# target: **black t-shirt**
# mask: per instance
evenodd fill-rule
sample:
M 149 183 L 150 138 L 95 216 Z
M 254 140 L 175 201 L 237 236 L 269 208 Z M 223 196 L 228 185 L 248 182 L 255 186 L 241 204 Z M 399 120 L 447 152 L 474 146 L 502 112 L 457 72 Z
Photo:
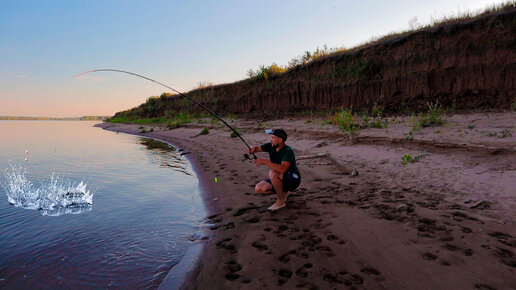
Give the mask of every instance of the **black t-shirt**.
M 287 171 L 296 174 L 300 177 L 300 172 L 296 165 L 295 156 L 294 152 L 292 148 L 288 146 L 284 146 L 281 150 L 277 151 L 272 145 L 271 143 L 266 143 L 261 145 L 262 151 L 269 153 L 269 158 L 273 163 L 280 164 L 284 161 L 291 163 Z

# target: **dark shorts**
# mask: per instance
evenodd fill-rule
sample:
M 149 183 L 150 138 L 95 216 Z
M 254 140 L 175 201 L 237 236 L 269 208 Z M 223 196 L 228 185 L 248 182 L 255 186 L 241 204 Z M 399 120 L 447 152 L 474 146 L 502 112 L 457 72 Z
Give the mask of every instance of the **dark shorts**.
M 283 190 L 284 192 L 291 191 L 295 190 L 300 184 L 301 180 L 300 176 L 297 175 L 290 172 L 287 172 L 283 174 L 282 182 L 283 186 Z M 272 184 L 270 179 L 268 177 L 265 181 L 271 184 Z M 295 175 L 296 177 L 293 176 Z

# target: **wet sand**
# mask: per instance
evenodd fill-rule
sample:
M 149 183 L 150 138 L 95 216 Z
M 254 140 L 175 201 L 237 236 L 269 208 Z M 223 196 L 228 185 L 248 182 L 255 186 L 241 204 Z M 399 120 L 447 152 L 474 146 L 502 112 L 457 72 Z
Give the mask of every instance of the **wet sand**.
M 139 133 L 141 125 L 99 124 L 104 129 L 152 137 L 170 142 L 187 152 L 198 176 L 208 210 L 206 235 L 199 242 L 204 244 L 202 255 L 183 288 L 189 289 L 284 288 L 332 289 L 336 288 L 397 289 L 454 289 L 459 288 L 516 289 L 516 112 L 458 114 L 445 117 L 447 125 L 420 129 L 407 138 L 412 126 L 410 117 L 390 118 L 388 129 L 363 128 L 350 139 L 348 135 L 318 119 L 307 122 L 307 118 L 291 118 L 263 122 L 263 126 L 258 126 L 259 121 L 231 120 L 251 146 L 269 142 L 269 136 L 263 132 L 265 128 L 283 128 L 290 134 L 287 144 L 294 148 L 302 176 L 302 185 L 289 196 L 286 208 L 274 212 L 266 211 L 274 202 L 276 196 L 260 196 L 254 193 L 254 185 L 267 176 L 268 167 L 255 167 L 248 161 L 242 161 L 246 146 L 237 138 L 231 138 L 229 130 L 217 124 L 191 124 L 172 130 L 157 126 L 143 126 L 148 130 L 154 127 L 153 133 Z M 419 161 L 403 165 L 400 158 L 407 154 L 421 157 Z M 209 135 L 198 135 L 203 127 L 211 127 Z

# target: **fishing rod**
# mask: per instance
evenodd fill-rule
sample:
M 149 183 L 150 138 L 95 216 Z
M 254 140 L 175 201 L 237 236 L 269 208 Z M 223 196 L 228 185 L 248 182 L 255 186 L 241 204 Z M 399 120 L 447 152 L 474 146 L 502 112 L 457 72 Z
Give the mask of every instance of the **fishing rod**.
M 122 70 L 112 69 L 97 69 L 91 70 L 86 72 L 75 75 L 74 78 L 88 73 L 105 71 L 110 72 L 116 72 L 123 73 L 131 75 L 145 79 L 152 82 L 156 83 L 173 91 L 184 97 L 203 108 L 205 110 L 214 116 L 234 132 L 247 147 L 250 151 L 251 148 L 237 131 L 232 127 L 228 123 L 207 107 L 188 96 L 180 92 L 169 86 L 157 81 L 139 74 L 134 73 Z M 245 159 L 251 159 L 249 154 L 244 154 Z M 256 155 L 252 152 L 253 159 L 257 159 Z

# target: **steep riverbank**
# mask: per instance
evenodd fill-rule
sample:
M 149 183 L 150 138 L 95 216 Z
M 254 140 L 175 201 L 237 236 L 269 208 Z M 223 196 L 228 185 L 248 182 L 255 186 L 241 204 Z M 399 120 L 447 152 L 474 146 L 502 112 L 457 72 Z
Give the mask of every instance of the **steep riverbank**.
M 470 19 L 452 21 L 435 26 L 386 38 L 348 51 L 343 51 L 323 57 L 280 74 L 273 73 L 233 83 L 210 86 L 185 93 L 218 113 L 225 114 L 229 113 L 250 115 L 277 112 L 322 111 L 344 107 L 359 110 L 371 108 L 375 102 L 390 112 L 402 112 L 408 110 L 426 110 L 428 101 L 459 109 L 508 109 L 515 100 L 516 91 L 516 7 L 512 5 L 503 10 L 484 14 Z M 127 111 L 117 113 L 115 117 L 145 118 L 172 117 L 179 111 L 190 112 L 203 110 L 181 97 L 163 94 L 160 98 L 152 98 L 140 106 Z

